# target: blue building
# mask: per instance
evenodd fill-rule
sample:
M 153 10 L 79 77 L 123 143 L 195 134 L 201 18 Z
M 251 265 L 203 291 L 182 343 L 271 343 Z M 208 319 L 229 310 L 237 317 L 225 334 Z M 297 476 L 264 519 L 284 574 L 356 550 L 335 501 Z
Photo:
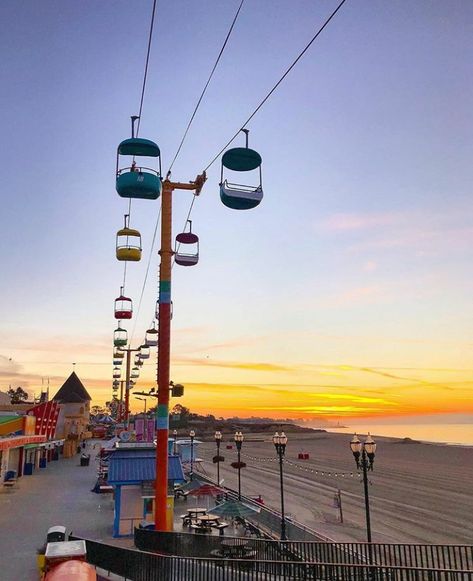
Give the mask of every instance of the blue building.
M 154 522 L 154 484 L 156 476 L 156 448 L 126 447 L 111 451 L 109 463 L 108 484 L 114 486 L 114 513 L 113 536 L 118 537 L 132 535 L 135 527 L 144 521 L 149 522 Z M 168 458 L 168 481 L 170 490 L 176 485 L 185 481 L 180 458 L 171 454 Z M 174 495 L 169 495 L 168 500 L 168 521 L 172 530 L 174 504 Z
M 191 450 L 192 452 L 193 462 L 199 462 L 200 460 L 198 457 L 198 449 L 201 441 L 194 439 L 191 446 L 191 439 L 181 439 L 176 439 L 176 452 L 180 458 L 183 463 L 190 463 L 191 459 Z

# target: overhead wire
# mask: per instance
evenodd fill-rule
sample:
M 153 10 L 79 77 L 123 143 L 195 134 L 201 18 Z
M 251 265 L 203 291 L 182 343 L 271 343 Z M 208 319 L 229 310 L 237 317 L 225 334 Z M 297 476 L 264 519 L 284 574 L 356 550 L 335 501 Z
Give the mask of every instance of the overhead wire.
M 144 100 L 149 66 L 150 54 L 152 42 L 156 10 L 157 4 L 157 0 L 153 0 L 153 5 L 152 9 L 150 27 L 148 36 L 148 40 L 143 79 L 141 90 L 140 101 L 136 134 L 138 138 L 144 102 Z M 127 268 L 127 263 L 125 260 L 123 282 L 123 288 L 125 288 Z M 130 197 L 128 208 L 128 215 L 131 216 L 131 211 L 132 201 Z
M 330 15 L 305 47 L 280 78 L 255 109 L 229 141 L 225 145 L 212 159 L 205 168 L 204 171 L 207 171 L 226 149 L 236 138 L 239 134 L 260 110 L 299 61 L 338 12 L 347 0 L 342 0 Z
M 325 21 L 298 56 L 286 70 L 276 83 L 261 101 L 239 129 L 216 155 L 212 159 L 207 165 L 203 171 L 203 172 L 207 172 L 208 170 L 233 141 L 234 141 L 239 134 L 260 110 L 299 61 L 338 12 L 347 0 L 342 0 L 335 9 Z M 194 196 L 187 218 L 189 221 L 195 198 Z
M 153 4 L 148 42 L 144 73 L 142 87 L 138 119 L 137 130 L 137 137 L 139 133 L 142 112 L 143 108 L 145 91 L 146 87 L 151 46 L 152 42 L 153 32 L 156 12 L 157 0 L 153 0 Z
M 161 207 L 159 210 L 158 217 L 156 222 L 152 240 L 151 247 L 146 271 L 142 286 L 139 302 L 137 310 L 134 321 L 134 324 L 130 340 L 131 344 L 135 332 L 138 320 L 140 310 L 148 277 L 149 273 L 152 256 L 159 224 L 159 220 L 161 212 Z
M 209 85 L 216 69 L 225 49 L 239 15 L 245 0 L 241 0 L 225 39 L 205 85 L 190 118 L 180 143 L 169 167 L 168 173 L 170 173 L 175 162 L 181 150 L 190 128 L 198 110 Z
M 190 118 L 176 153 L 173 158 L 168 171 L 169 174 L 181 150 L 190 128 L 198 110 L 209 85 L 229 40 L 245 0 L 241 0 L 233 19 L 222 46 L 208 78 Z M 184 223 L 184 229 L 189 219 L 195 202 L 196 196 L 194 195 L 188 212 L 186 220 Z M 179 243 L 176 250 L 178 252 L 181 244 Z M 173 260 L 172 267 L 173 267 L 175 263 Z
M 208 78 L 190 118 L 180 143 L 169 167 L 167 174 L 171 172 L 173 166 L 182 148 L 190 128 L 217 67 L 225 49 L 245 0 L 241 0 L 240 4 L 234 17 L 229 30 Z M 141 291 L 140 298 L 130 341 L 132 340 L 135 332 L 144 293 L 147 282 L 152 254 L 153 254 L 156 237 L 161 212 L 160 208 L 156 223 L 147 267 Z M 145 77 L 143 83 L 142 97 L 140 107 L 140 116 L 138 122 L 138 131 L 141 117 L 143 99 L 146 82 L 146 76 L 149 57 L 153 24 L 156 1 L 153 6 L 152 24 L 150 30 L 150 38 L 148 46 L 148 50 L 145 71 Z M 189 216 L 195 200 L 194 196 L 187 216 Z
M 212 159 L 207 165 L 203 171 L 207 171 L 254 117 L 268 100 L 304 55 L 346 2 L 348 0 L 342 0 L 325 21 L 308 43 L 275 84 L 253 111 L 238 130 L 225 145 Z M 245 0 L 241 0 L 238 8 L 224 42 L 207 81 L 190 118 L 180 143 L 169 167 L 168 174 L 170 172 L 181 151 L 186 138 L 208 87 L 225 49 Z M 140 117 L 138 121 L 138 129 L 141 119 L 141 115 L 145 89 L 154 20 L 156 4 L 156 0 L 154 0 L 152 17 L 145 70 L 140 107 Z M 140 300 L 138 308 L 138 315 L 141 306 L 149 272 L 151 258 L 154 247 L 159 220 L 159 213 L 155 228 L 150 256 L 141 292 Z M 188 212 L 185 225 L 190 218 L 195 201 L 196 196 L 194 195 Z M 136 317 L 132 337 L 136 328 Z

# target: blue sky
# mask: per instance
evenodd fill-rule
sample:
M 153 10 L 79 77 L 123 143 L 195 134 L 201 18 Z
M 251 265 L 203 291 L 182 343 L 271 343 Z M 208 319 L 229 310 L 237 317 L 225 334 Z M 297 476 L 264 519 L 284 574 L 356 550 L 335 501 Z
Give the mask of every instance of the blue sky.
M 193 212 L 193 229 L 201 238 L 201 260 L 198 268 L 173 270 L 175 371 L 180 381 L 261 384 L 282 382 L 298 389 L 299 375 L 262 377 L 260 372 L 246 372 L 241 378 L 205 367 L 206 360 L 299 365 L 314 364 L 464 369 L 471 365 L 472 132 L 471 109 L 473 83 L 471 75 L 473 5 L 468 1 L 362 2 L 349 0 L 250 125 L 250 143 L 263 157 L 265 198 L 257 210 L 235 213 L 221 205 L 218 194 L 219 168 L 216 162 Z M 109 393 L 112 310 L 123 277 L 123 266 L 114 259 L 114 236 L 128 205 L 114 192 L 115 146 L 129 135 L 129 117 L 138 110 L 152 1 L 4 1 L 0 47 L 3 58 L 0 65 L 3 177 L 2 296 L 4 307 L 0 353 L 4 358 L 1 389 L 16 379 L 34 390 L 42 376 L 52 376 L 59 386 L 74 362 L 102 401 Z M 338 3 L 334 2 L 246 0 L 234 31 L 173 172 L 173 178 L 186 181 L 194 178 L 234 133 Z M 158 142 L 166 170 L 240 2 L 159 1 L 140 135 Z M 137 306 L 159 203 L 134 202 L 131 223 L 143 233 L 144 261 L 129 266 L 126 290 Z M 140 339 L 151 320 L 156 296 L 156 250 L 135 335 Z M 174 232 L 181 231 L 190 201 L 189 193 L 175 194 Z M 437 371 L 419 372 L 419 376 L 438 379 Z M 353 378 L 342 378 L 349 394 Z M 153 366 L 143 376 L 151 381 Z

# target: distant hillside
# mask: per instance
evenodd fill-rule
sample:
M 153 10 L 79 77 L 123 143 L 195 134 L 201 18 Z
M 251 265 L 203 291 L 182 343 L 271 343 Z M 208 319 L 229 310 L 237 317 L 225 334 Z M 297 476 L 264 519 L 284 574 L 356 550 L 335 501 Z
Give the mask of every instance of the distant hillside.
M 199 437 L 213 435 L 218 429 L 223 435 L 233 434 L 237 431 L 241 431 L 246 434 L 255 433 L 265 433 L 272 434 L 283 431 L 289 433 L 300 433 L 325 432 L 325 429 L 314 428 L 298 425 L 294 422 L 299 421 L 287 418 L 276 420 L 272 418 L 262 417 L 256 417 L 242 418 L 234 417 L 228 418 L 216 417 L 212 414 L 202 415 L 193 412 L 188 408 L 177 403 L 172 410 L 170 416 L 170 422 L 169 426 L 171 433 L 175 428 L 180 435 L 184 432 L 189 432 L 192 428 Z M 151 408 L 148 413 L 153 413 L 156 408 Z

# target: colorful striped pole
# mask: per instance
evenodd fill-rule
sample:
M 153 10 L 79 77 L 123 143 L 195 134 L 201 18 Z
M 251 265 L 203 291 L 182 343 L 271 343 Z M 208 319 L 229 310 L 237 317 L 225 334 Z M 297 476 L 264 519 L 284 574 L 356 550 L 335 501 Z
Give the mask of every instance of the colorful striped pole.
M 126 349 L 126 379 L 125 402 L 125 424 L 128 429 L 129 423 L 129 403 L 130 381 L 131 353 L 131 349 Z
M 169 409 L 170 361 L 170 344 L 171 334 L 170 330 L 171 316 L 171 275 L 173 251 L 172 246 L 172 194 L 175 189 L 188 190 L 194 190 L 199 193 L 206 179 L 205 172 L 193 182 L 187 183 L 172 182 L 168 179 L 163 181 L 161 211 L 161 248 L 160 252 L 161 259 L 159 277 L 158 356 L 157 382 L 158 386 L 158 401 L 156 413 L 156 438 L 157 442 L 156 457 L 155 504 L 155 530 L 168 531 L 167 520 L 168 463 Z
M 167 503 L 168 446 L 169 423 L 168 425 L 169 404 L 170 344 L 171 287 L 172 235 L 172 199 L 173 185 L 167 178 L 163 184 L 162 194 L 161 247 L 160 254 L 161 258 L 159 290 L 158 361 L 157 379 L 158 389 L 158 401 L 156 413 L 156 433 L 157 439 L 156 462 L 155 500 L 155 530 L 167 531 L 166 507 Z

